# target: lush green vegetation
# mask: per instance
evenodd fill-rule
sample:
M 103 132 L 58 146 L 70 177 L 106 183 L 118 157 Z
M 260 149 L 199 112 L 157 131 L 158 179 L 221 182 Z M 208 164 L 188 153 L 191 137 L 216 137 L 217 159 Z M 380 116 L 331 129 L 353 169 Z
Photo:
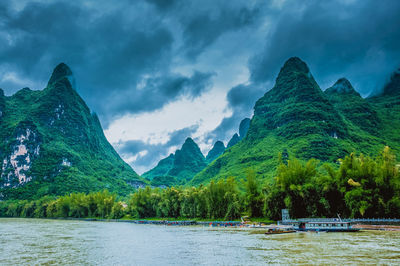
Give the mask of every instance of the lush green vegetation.
M 279 218 L 281 208 L 288 208 L 293 217 L 335 217 L 338 213 L 344 217 L 400 217 L 400 179 L 399 170 L 394 153 L 386 146 L 382 153 L 374 159 L 368 156 L 351 154 L 340 160 L 340 167 L 336 170 L 328 163 L 319 168 L 316 160 L 312 159 L 304 163 L 296 159 L 289 160 L 286 164 L 281 162 L 275 184 L 265 188 L 266 201 L 265 208 L 267 216 L 274 218 Z
M 33 91 L 27 88 L 21 90 L 12 96 L 7 97 L 0 91 L 0 158 L 2 162 L 0 181 L 0 199 L 38 199 L 48 195 L 62 195 L 72 192 L 82 192 L 86 193 L 106 189 L 117 192 L 121 195 L 127 195 L 135 189 L 129 184 L 143 184 L 147 182 L 139 177 L 118 155 L 106 139 L 96 114 L 92 113 L 73 87 L 70 82 L 71 70 L 64 64 L 60 64 L 54 71 L 47 87 L 40 91 Z M 19 184 L 21 175 L 32 178 L 30 182 Z M 19 175 L 15 174 L 17 163 L 20 170 Z M 20 155 L 14 154 L 20 149 Z M 12 158 L 19 163 L 11 162 Z
M 246 180 L 236 180 L 232 177 L 196 187 L 172 187 L 163 189 L 147 187 L 139 190 L 124 200 L 126 204 L 114 194 L 107 191 L 86 194 L 82 193 L 75 193 L 57 198 L 45 197 L 35 201 L 6 201 L 0 202 L 0 216 L 17 217 L 85 217 L 120 218 L 125 216 L 138 218 L 215 219 L 233 220 L 243 215 L 248 215 L 252 217 L 265 217 L 275 220 L 280 219 L 281 209 L 288 208 L 292 217 L 336 217 L 337 213 L 344 217 L 400 217 L 400 171 L 394 154 L 387 146 L 376 158 L 352 153 L 339 161 L 339 166 L 333 167 L 329 164 L 320 165 L 316 159 L 311 159 L 305 162 L 297 159 L 280 156 L 277 172 L 274 182 L 261 185 L 256 178 L 256 172 L 248 171 L 246 175 Z
M 89 217 L 108 218 L 122 218 L 124 214 L 124 207 L 121 202 L 116 201 L 116 195 L 106 191 L 96 192 L 87 194 L 81 193 L 74 193 L 56 198 L 48 196 L 35 201 L 19 200 L 12 200 L 0 202 L 0 216 L 7 217 L 19 217 L 42 218 L 53 218 L 60 217 L 64 218 L 68 217 L 81 218 Z
M 347 80 L 341 79 L 332 87 L 324 91 L 318 86 L 306 64 L 298 58 L 290 58 L 281 69 L 273 88 L 265 93 L 255 104 L 253 117 L 246 137 L 233 146 L 229 148 L 219 157 L 199 173 L 190 181 L 190 185 L 207 184 L 211 180 L 224 179 L 230 176 L 245 178 L 248 170 L 253 170 L 258 180 L 265 180 L 271 183 L 277 174 L 279 162 L 276 158 L 276 154 L 287 151 L 289 155 L 306 161 L 313 158 L 330 164 L 334 166 L 338 159 L 354 151 L 358 151 L 371 157 L 388 145 L 399 155 L 400 149 L 400 89 L 399 74 L 394 75 L 382 94 L 376 97 L 362 98 Z
M 150 180 L 154 179 L 156 176 L 160 180 L 162 179 L 166 181 L 168 177 L 172 177 L 180 183 L 186 182 L 190 179 L 197 173 L 206 167 L 207 163 L 197 144 L 191 138 L 187 138 L 181 148 L 181 149 L 176 151 L 175 154 L 171 154 L 167 157 L 163 159 L 158 163 L 156 167 L 143 174 L 143 178 L 144 177 Z M 172 183 L 168 181 L 161 185 L 168 185 Z

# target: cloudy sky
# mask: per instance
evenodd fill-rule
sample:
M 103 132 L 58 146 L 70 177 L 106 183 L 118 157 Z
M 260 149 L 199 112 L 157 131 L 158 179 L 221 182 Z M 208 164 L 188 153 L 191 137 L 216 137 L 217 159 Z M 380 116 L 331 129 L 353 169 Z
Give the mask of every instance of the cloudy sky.
M 282 64 L 291 56 L 298 56 L 306 61 L 322 90 L 328 87 L 341 77 L 347 77 L 364 97 L 379 90 L 394 70 L 400 66 L 400 0 L 338 0 L 334 1 L 254 0 L 117 0 L 32 1 L 17 0 L 13 1 L 0 1 L 0 86 L 9 96 L 21 88 L 41 89 L 45 87 L 52 70 L 60 61 L 70 65 L 77 81 L 77 90 L 92 110 L 99 115 L 107 137 L 124 159 L 139 173 L 147 170 L 182 144 L 186 137 L 192 136 L 205 154 L 216 140 L 228 141 L 244 117 L 251 117 L 255 101 L 273 86 L 274 80 Z

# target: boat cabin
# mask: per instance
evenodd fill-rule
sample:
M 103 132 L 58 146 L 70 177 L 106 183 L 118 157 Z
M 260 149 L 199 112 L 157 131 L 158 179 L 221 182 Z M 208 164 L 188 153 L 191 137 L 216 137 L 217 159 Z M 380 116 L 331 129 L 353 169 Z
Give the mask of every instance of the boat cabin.
M 312 222 L 300 223 L 299 228 L 300 229 L 302 229 L 306 231 L 352 231 L 351 223 L 347 222 L 339 221 L 337 222 Z
M 285 224 L 289 224 L 295 228 L 300 231 L 317 231 L 338 232 L 343 232 L 358 231 L 358 229 L 352 228 L 352 226 L 350 222 L 340 221 L 341 220 L 335 221 L 307 221 L 297 220 L 295 221 L 293 220 L 289 223 Z

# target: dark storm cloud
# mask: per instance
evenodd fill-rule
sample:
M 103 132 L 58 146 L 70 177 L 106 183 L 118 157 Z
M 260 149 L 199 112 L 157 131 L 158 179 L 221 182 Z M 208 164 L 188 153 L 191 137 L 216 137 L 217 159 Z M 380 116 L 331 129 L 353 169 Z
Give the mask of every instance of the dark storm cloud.
M 232 116 L 225 118 L 215 130 L 209 134 L 208 138 L 218 138 L 227 140 L 237 128 L 241 120 L 249 114 L 258 98 L 273 87 L 274 82 L 279 70 L 286 60 L 293 56 L 299 56 L 308 64 L 314 76 L 322 89 L 329 87 L 338 79 L 343 76 L 347 77 L 356 89 L 364 96 L 374 93 L 382 89 L 385 82 L 393 71 L 400 65 L 400 2 L 396 1 L 374 1 L 370 0 L 362 1 L 285 1 L 279 12 L 270 10 L 266 11 L 272 16 L 271 30 L 264 34 L 264 48 L 259 51 L 255 51 L 248 64 L 250 72 L 249 84 L 233 87 L 228 93 L 227 98 L 229 105 L 233 112 Z
M 385 80 L 400 64 L 400 0 L 339 0 L 327 1 L 307 0 L 303 1 L 213 0 L 192 1 L 186 0 L 122 0 L 118 1 L 90 0 L 16 1 L 0 1 L 0 85 L 8 95 L 23 87 L 29 86 L 33 89 L 41 89 L 45 86 L 53 68 L 62 61 L 71 67 L 76 77 L 79 92 L 91 108 L 98 113 L 102 123 L 106 127 L 116 118 L 128 113 L 133 115 L 162 109 L 165 105 L 184 97 L 194 99 L 206 92 L 220 90 L 227 91 L 227 106 L 232 112 L 231 116 L 223 119 L 220 125 L 205 137 L 206 141 L 227 140 L 237 131 L 241 119 L 252 116 L 252 110 L 256 100 L 272 87 L 279 69 L 289 57 L 298 56 L 308 64 L 314 76 L 323 89 L 330 86 L 340 77 L 347 77 L 363 96 L 382 87 Z M 139 155 L 136 164 L 140 167 L 154 165 L 156 159 L 165 155 L 169 147 L 181 144 L 187 136 L 194 133 L 189 130 L 170 136 L 167 144 L 153 145 L 138 141 L 120 143 L 121 153 L 133 155 L 145 150 L 147 155 Z M 250 79 L 236 78 L 243 66 L 248 67 Z M 231 80 L 241 80 L 235 84 Z
M 184 47 L 187 57 L 194 58 L 197 56 L 209 46 L 215 42 L 222 34 L 233 31 L 252 25 L 257 19 L 259 12 L 260 14 L 258 7 L 253 8 L 241 7 L 237 8 L 231 7 L 227 7 L 206 12 L 197 16 L 190 17 L 189 19 L 185 18 L 183 20 L 184 30 L 183 28 Z
M 206 73 L 195 71 L 193 75 L 189 77 L 175 74 L 169 74 L 164 76 L 144 79 L 141 83 L 144 83 L 133 90 L 115 91 L 111 96 L 110 104 L 107 109 L 113 114 L 117 113 L 121 115 L 128 113 L 138 113 L 147 111 L 151 111 L 159 109 L 166 104 L 175 100 L 180 96 L 185 96 L 193 99 L 199 96 L 212 86 L 211 78 L 216 74 L 212 73 Z M 118 101 L 118 105 L 114 104 Z
M 145 0 L 148 2 L 154 5 L 159 9 L 163 11 L 168 9 L 172 7 L 178 0 Z
M 97 110 L 105 125 L 115 115 L 122 115 L 121 111 L 146 111 L 159 109 L 181 94 L 192 98 L 198 96 L 209 85 L 211 74 L 194 71 L 193 76 L 189 77 L 170 73 L 171 50 L 174 39 L 170 30 L 155 19 L 148 21 L 144 19 L 150 14 L 155 15 L 153 11 L 142 4 L 123 6 L 112 11 L 104 12 L 86 5 L 58 1 L 47 3 L 29 3 L 17 12 L 10 7 L 2 8 L 0 30 L 0 70 L 6 70 L 34 82 L 23 85 L 38 89 L 45 84 L 53 67 L 62 61 L 69 65 L 77 78 L 79 92 L 92 108 Z M 154 76 L 159 77 L 148 80 L 147 93 L 137 89 L 138 82 L 143 81 L 143 76 Z M 21 87 L 16 81 L 13 88 L 5 88 L 7 92 L 14 92 Z M 129 101 L 125 96 L 132 97 L 133 108 L 126 108 Z M 133 19 L 129 11 L 136 12 Z M 3 82 L 3 86 L 12 84 Z M 119 94 L 125 97 L 114 97 Z M 111 105 L 119 108 L 110 108 Z
M 153 167 L 164 157 L 168 156 L 167 151 L 172 147 L 180 147 L 184 142 L 186 138 L 191 136 L 195 132 L 196 132 L 199 126 L 197 125 L 192 125 L 192 126 L 171 132 L 168 137 L 169 137 L 168 141 L 163 144 L 149 144 L 144 142 L 140 140 L 134 140 L 123 142 L 118 149 L 118 150 L 123 156 L 128 157 L 137 155 L 137 159 L 132 164 L 133 168 L 141 172 L 149 170 L 149 166 Z M 143 155 L 140 155 L 139 153 L 145 151 L 147 152 Z
M 323 88 L 331 85 L 338 78 L 342 76 L 348 77 L 355 87 L 364 95 L 382 86 L 384 80 L 396 66 L 400 64 L 400 32 L 399 28 L 400 22 L 400 1 L 380 1 L 366 0 L 364 1 L 303 1 L 299 2 L 287 1 L 283 10 L 276 18 L 276 22 L 271 33 L 266 38 L 266 44 L 264 50 L 256 54 L 250 61 L 251 80 L 256 82 L 272 80 L 286 59 L 292 56 L 299 56 L 308 63 L 313 73 Z

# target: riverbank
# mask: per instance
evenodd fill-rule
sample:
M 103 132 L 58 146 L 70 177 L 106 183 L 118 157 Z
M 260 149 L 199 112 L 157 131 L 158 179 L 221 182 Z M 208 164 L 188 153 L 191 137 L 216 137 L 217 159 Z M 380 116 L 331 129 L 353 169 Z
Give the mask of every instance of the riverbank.
M 352 228 L 357 228 L 363 230 L 371 230 L 388 231 L 396 231 L 400 232 L 400 226 L 396 225 L 379 225 L 361 224 L 357 224 L 352 226 L 354 227 Z
M 68 217 L 62 218 L 58 217 L 56 218 L 36 218 L 34 219 L 57 220 L 83 221 L 90 222 L 94 221 L 97 222 L 116 222 L 125 223 L 142 224 L 155 225 L 178 226 L 196 226 L 227 227 L 240 227 L 263 228 L 258 226 L 261 225 L 271 224 L 276 223 L 274 221 L 266 220 L 262 218 L 254 219 L 252 224 L 245 224 L 240 221 L 236 220 L 232 221 L 220 221 L 198 220 L 190 220 L 171 218 L 171 217 L 160 220 L 155 218 L 141 219 L 135 219 L 127 217 L 120 219 L 92 218 L 78 218 Z M 393 231 L 400 232 L 400 225 L 382 225 L 360 224 L 356 224 L 351 227 L 363 230 Z M 0 217 L 1 218 L 14 218 L 12 217 Z M 30 219 L 28 218 L 20 218 L 23 219 Z
M 219 227 L 238 227 L 244 224 L 240 221 L 216 221 L 194 220 L 171 220 L 171 218 L 166 218 L 165 220 L 143 219 L 126 219 L 128 218 L 120 219 L 116 219 L 94 218 L 78 218 L 68 217 L 62 218 L 59 217 L 55 218 L 36 218 L 34 219 L 55 220 L 77 221 L 96 222 L 119 222 L 123 223 L 146 224 L 158 225 L 177 226 L 186 226 L 197 225 Z M 1 218 L 15 218 L 20 219 L 17 217 L 0 217 Z M 21 219 L 29 219 L 31 218 L 19 218 Z

